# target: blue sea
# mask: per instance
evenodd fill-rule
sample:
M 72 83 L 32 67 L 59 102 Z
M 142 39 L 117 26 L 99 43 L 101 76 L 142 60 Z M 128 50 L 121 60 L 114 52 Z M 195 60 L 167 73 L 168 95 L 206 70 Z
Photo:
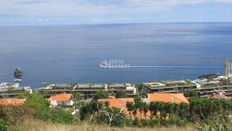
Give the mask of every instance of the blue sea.
M 223 74 L 223 60 L 232 58 L 232 23 L 158 23 L 154 24 L 119 24 L 97 25 L 80 25 L 58 26 L 5 26 L 0 27 L 0 82 L 12 82 L 14 79 L 13 72 L 18 65 L 23 70 L 22 85 L 35 87 L 40 87 L 42 82 L 53 83 L 85 83 L 92 82 L 96 83 L 125 82 L 141 82 L 159 80 L 196 79 L 199 75 L 213 73 Z M 123 69 L 106 69 L 98 67 L 102 60 L 112 60 L 119 59 L 134 67 Z

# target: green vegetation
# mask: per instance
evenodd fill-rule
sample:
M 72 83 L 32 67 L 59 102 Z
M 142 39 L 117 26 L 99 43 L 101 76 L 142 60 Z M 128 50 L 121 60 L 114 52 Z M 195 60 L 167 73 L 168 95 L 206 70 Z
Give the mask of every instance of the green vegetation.
M 127 93 L 125 91 L 119 90 L 118 92 L 117 90 L 115 97 L 118 98 L 127 98 Z
M 108 98 L 108 94 L 103 91 L 98 91 L 93 100 L 86 102 L 80 102 L 82 95 L 80 94 L 75 94 L 74 98 L 78 103 L 79 112 L 75 115 L 70 115 L 74 110 L 74 108 L 67 107 L 63 106 L 58 106 L 54 108 L 50 108 L 49 102 L 42 93 L 35 93 L 31 94 L 25 93 L 19 96 L 21 98 L 27 98 L 26 103 L 22 106 L 0 106 L 0 130 L 3 131 L 7 130 L 13 126 L 17 125 L 24 121 L 28 119 L 38 121 L 36 120 L 58 124 L 62 124 L 75 125 L 82 122 L 88 122 L 89 124 L 106 125 L 112 127 L 141 127 L 145 128 L 162 127 L 179 127 L 183 128 L 187 127 L 192 126 L 197 130 L 210 130 L 214 129 L 217 130 L 219 129 L 223 131 L 231 130 L 232 121 L 230 117 L 232 113 L 232 101 L 223 99 L 213 99 L 193 97 L 197 94 L 194 92 L 187 92 L 191 96 L 190 103 L 183 103 L 177 104 L 173 103 L 153 102 L 149 104 L 145 102 L 138 96 L 135 97 L 133 103 L 126 103 L 126 107 L 129 113 L 128 117 L 122 109 L 113 108 L 109 106 L 109 103 L 98 103 L 96 99 L 103 98 Z M 142 113 L 150 112 L 151 115 L 142 117 Z M 140 117 L 136 114 L 139 113 Z
M 188 90 L 190 91 L 185 91 L 184 94 L 185 97 L 199 97 L 199 96 L 198 92 L 193 90 Z
M 108 98 L 109 96 L 107 92 L 105 91 L 99 90 L 101 91 L 97 91 L 94 97 L 94 101 L 95 100 L 103 98 Z
M 110 127 L 114 126 L 119 127 L 123 127 L 125 123 L 126 118 L 126 114 L 123 111 L 123 109 L 119 109 L 110 107 L 108 103 L 100 103 L 99 105 L 98 103 L 97 109 L 98 107 L 98 112 L 96 118 L 96 122 L 99 124 L 103 124 L 108 123 L 109 128 Z
M 142 83 L 138 83 L 136 84 L 135 85 L 136 89 L 137 87 L 138 92 L 141 92 L 144 86 L 144 84 Z
M 7 131 L 9 127 L 9 123 L 6 121 L 2 119 L 0 119 L 0 131 Z

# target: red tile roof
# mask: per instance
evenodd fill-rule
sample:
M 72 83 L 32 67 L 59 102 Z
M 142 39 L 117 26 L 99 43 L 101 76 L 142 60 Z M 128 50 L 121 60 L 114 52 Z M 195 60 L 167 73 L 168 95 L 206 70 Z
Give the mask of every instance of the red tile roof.
M 149 93 L 148 96 L 148 101 L 151 102 L 158 102 L 156 101 L 163 102 L 167 102 L 176 103 L 178 104 L 183 102 L 185 103 L 189 103 L 186 97 L 182 94 L 166 93 Z
M 19 106 L 24 104 L 26 100 L 24 99 L 17 99 L 11 98 L 7 98 L 5 99 L 0 99 L 0 106 Z
M 108 98 L 104 99 L 98 99 L 98 102 L 109 102 L 110 106 L 113 107 L 117 108 L 122 109 L 126 108 L 126 103 L 129 102 L 134 102 L 134 99 L 132 98 Z
M 211 96 L 211 98 L 216 99 L 226 99 L 230 100 L 231 98 L 224 95 L 215 95 Z
M 65 93 L 61 94 L 60 94 L 52 96 L 48 99 L 51 101 L 51 100 L 54 101 L 61 102 L 70 101 L 72 98 L 72 94 L 68 94 Z
M 98 99 L 98 102 L 109 102 L 109 106 L 121 109 L 125 110 L 123 111 L 128 115 L 126 116 L 130 116 L 129 114 L 130 114 L 128 110 L 127 111 L 126 103 L 129 102 L 134 102 L 134 99 L 132 98 L 108 98 L 104 99 Z M 148 119 L 151 115 L 152 114 L 148 111 L 146 114 L 146 116 L 144 112 L 143 111 L 141 115 L 140 114 L 139 110 L 137 110 L 136 117 L 136 118 L 140 119 L 140 117 L 142 117 L 142 119 Z M 134 116 L 132 112 L 131 111 L 131 115 L 132 119 L 134 119 Z

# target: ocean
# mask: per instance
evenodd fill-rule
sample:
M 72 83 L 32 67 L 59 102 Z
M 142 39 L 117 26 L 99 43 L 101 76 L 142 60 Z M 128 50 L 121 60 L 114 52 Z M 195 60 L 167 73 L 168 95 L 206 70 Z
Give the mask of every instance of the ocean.
M 102 83 L 143 82 L 161 80 L 195 79 L 200 75 L 212 73 L 223 75 L 224 63 L 224 59 L 232 59 L 232 23 L 157 23 L 155 24 L 119 24 L 97 25 L 40 26 L 4 26 L 0 27 L 0 82 L 12 82 L 14 79 L 14 71 L 18 66 L 23 70 L 22 82 L 21 84 L 25 86 L 31 86 L 34 88 L 40 87 L 43 82 L 47 82 L 48 84 L 57 83 Z M 100 68 L 99 64 L 103 61 L 122 61 L 126 64 L 130 65 L 130 68 Z

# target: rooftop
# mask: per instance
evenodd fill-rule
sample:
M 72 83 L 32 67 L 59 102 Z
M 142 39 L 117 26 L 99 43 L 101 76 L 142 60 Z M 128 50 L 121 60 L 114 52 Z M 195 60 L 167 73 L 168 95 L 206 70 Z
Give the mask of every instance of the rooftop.
M 194 83 L 188 80 L 177 80 L 175 81 L 170 81 L 156 82 L 145 83 L 145 85 L 147 85 L 152 88 L 168 87 L 177 86 L 181 86 L 196 85 Z
M 8 105 L 13 106 L 19 106 L 24 104 L 26 100 L 24 99 L 17 99 L 11 98 L 8 98 L 4 99 L 0 99 L 0 106 L 10 106 Z
M 174 103 L 178 104 L 183 102 L 185 103 L 189 103 L 186 97 L 182 94 L 166 93 L 149 93 L 148 96 L 148 101 L 151 102 L 167 102 Z
M 63 102 L 71 100 L 72 96 L 72 94 L 68 94 L 65 93 L 56 95 L 50 97 L 49 100 L 52 101 Z
M 118 109 L 123 109 L 124 112 L 129 116 L 130 116 L 130 114 L 126 106 L 126 103 L 129 102 L 134 102 L 134 98 L 107 98 L 103 99 L 98 99 L 98 102 L 109 102 L 109 106 L 111 107 L 120 108 Z M 146 116 L 144 112 L 142 112 L 141 116 L 139 111 L 137 111 L 136 114 L 136 118 L 140 119 L 142 116 L 142 119 L 150 119 L 148 118 L 152 115 L 151 114 L 149 110 L 146 114 Z M 132 116 L 131 116 L 133 120 L 134 118 L 133 114 Z

